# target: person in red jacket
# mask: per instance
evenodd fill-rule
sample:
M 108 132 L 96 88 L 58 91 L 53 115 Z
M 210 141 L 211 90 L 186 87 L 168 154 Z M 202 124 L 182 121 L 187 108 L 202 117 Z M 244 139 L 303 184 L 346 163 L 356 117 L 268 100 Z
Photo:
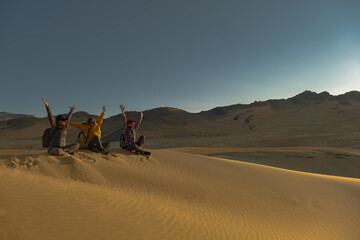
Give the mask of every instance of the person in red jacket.
M 119 105 L 122 111 L 123 123 L 123 132 L 124 140 L 123 138 L 122 148 L 131 151 L 135 150 L 135 152 L 139 154 L 150 155 L 151 153 L 147 151 L 144 151 L 142 147 L 146 138 L 143 135 L 139 137 L 139 138 L 136 142 L 136 132 L 139 128 L 142 122 L 143 117 L 143 113 L 141 111 L 139 120 L 137 123 L 135 120 L 129 119 L 127 120 L 125 112 L 125 108 L 123 105 Z

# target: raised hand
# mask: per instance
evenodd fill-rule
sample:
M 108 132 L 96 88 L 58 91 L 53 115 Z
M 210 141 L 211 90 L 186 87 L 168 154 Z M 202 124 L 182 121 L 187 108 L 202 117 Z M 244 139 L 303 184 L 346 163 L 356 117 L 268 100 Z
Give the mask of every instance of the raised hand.
M 45 106 L 49 107 L 47 106 L 49 106 L 47 101 L 43 98 L 42 99 L 43 103 L 44 101 Z
M 70 107 L 72 106 L 69 106 L 70 110 L 73 111 L 77 108 L 76 107 L 74 104 L 74 106 Z
M 106 107 L 104 105 L 103 107 L 103 112 L 107 111 L 106 110 Z
M 125 109 L 125 105 L 124 107 L 121 103 L 120 106 L 121 109 L 123 113 Z
M 143 112 L 140 112 L 140 118 L 143 118 Z

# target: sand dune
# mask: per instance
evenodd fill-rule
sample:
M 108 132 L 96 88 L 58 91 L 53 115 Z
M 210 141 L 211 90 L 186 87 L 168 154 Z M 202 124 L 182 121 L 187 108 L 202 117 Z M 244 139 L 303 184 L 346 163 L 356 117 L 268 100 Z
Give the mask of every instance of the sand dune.
M 14 150 L 1 150 L 0 155 L 0 239 L 20 240 L 35 239 L 221 239 L 360 239 L 358 224 L 360 220 L 360 179 L 355 179 L 298 172 L 247 163 L 166 150 L 156 150 L 151 157 L 133 155 L 121 150 L 113 150 L 111 154 L 106 156 L 84 151 L 72 156 L 52 157 L 44 151 Z

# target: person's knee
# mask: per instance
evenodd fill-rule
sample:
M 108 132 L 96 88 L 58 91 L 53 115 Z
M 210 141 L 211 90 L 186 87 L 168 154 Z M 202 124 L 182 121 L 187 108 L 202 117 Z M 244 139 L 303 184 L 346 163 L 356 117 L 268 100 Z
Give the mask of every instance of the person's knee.
M 135 150 L 135 144 L 133 143 L 131 144 L 130 144 L 125 148 L 129 151 Z

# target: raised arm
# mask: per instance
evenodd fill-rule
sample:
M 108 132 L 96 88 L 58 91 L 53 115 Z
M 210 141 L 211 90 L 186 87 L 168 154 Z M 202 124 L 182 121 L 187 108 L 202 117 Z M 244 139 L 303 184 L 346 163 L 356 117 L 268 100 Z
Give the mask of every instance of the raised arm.
M 99 126 L 100 125 L 101 126 L 102 125 L 105 114 L 106 109 L 104 105 L 103 107 L 103 111 L 100 115 L 97 122 Z
M 68 113 L 66 125 L 70 122 L 72 115 L 73 112 L 76 108 L 75 104 L 74 106 L 70 107 L 69 106 L 70 110 L 69 113 Z
M 143 118 L 143 111 L 142 113 L 141 111 L 139 120 L 134 127 L 136 130 L 139 128 L 142 122 Z
M 52 127 L 54 127 L 56 125 L 54 116 L 53 115 L 47 102 L 43 97 L 42 100 L 44 102 L 46 109 L 48 117 L 49 122 Z
M 77 128 L 81 129 L 83 131 L 87 131 L 89 127 L 88 125 L 83 124 L 74 122 L 70 122 L 70 125 Z
M 125 112 L 125 108 L 121 103 L 120 107 L 122 112 L 123 122 L 123 129 L 126 129 L 127 125 L 127 120 Z

